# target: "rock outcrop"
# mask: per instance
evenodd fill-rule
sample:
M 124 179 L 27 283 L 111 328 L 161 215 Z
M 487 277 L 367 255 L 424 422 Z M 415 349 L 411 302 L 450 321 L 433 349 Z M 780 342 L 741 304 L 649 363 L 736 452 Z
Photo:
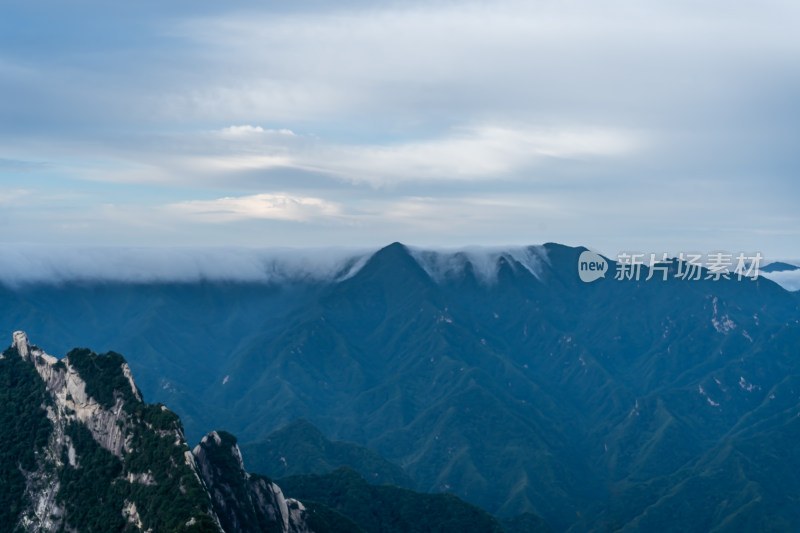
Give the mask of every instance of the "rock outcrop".
M 241 454 L 235 436 L 223 431 L 212 431 L 193 450 L 201 476 L 209 490 L 214 509 L 225 531 L 251 532 L 278 531 L 289 533 L 307 533 L 311 531 L 306 522 L 306 511 L 301 502 L 293 499 L 286 499 L 278 486 L 267 478 L 256 474 L 248 474 L 244 467 Z
M 188 448 L 179 418 L 162 405 L 145 404 L 123 357 L 112 352 L 98 355 L 88 350 L 74 350 L 61 360 L 51 356 L 29 342 L 25 332 L 13 333 L 13 345 L 0 356 L 0 370 L 15 374 L 8 381 L 10 387 L 26 387 L 14 404 L 3 407 L 32 413 L 39 424 L 31 464 L 2 464 L 3 470 L 23 477 L 24 489 L 20 495 L 8 489 L 1 496 L 13 500 L 8 512 L 13 519 L 8 530 L 45 532 L 131 530 L 155 533 L 161 531 L 246 533 L 250 532 L 313 533 L 306 523 L 306 511 L 301 503 L 284 497 L 279 487 L 265 477 L 246 473 L 235 437 L 224 432 L 212 432 L 192 451 Z

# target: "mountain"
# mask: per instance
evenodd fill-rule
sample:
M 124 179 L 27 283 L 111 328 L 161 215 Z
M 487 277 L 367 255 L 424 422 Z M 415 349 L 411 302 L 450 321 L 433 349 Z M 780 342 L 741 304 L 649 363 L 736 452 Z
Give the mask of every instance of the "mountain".
M 323 503 L 326 507 L 334 509 L 351 519 L 366 533 L 423 533 L 433 531 L 444 533 L 460 533 L 467 532 L 500 533 L 504 531 L 496 520 L 481 509 L 466 503 L 452 495 L 436 495 L 422 494 L 389 485 L 377 486 L 369 484 L 352 469 L 344 467 L 328 474 L 320 475 L 310 474 L 285 478 L 278 481 L 287 488 L 287 493 L 305 501 Z M 537 533 L 536 529 L 527 533 Z M 364 506 L 363 502 L 372 502 Z
M 501 518 L 499 521 L 505 533 L 555 533 L 555 530 L 540 517 L 532 513 L 524 513 L 513 517 L 509 517 Z
M 349 467 L 370 483 L 378 485 L 385 484 L 406 488 L 414 488 L 413 480 L 399 467 L 388 461 L 375 452 L 353 443 L 335 442 L 327 439 L 321 431 L 306 420 L 299 419 L 272 433 L 263 441 L 245 444 L 241 446 L 242 455 L 252 471 L 263 473 L 272 478 L 278 478 L 302 474 L 326 474 L 341 467 Z
M 522 521 L 533 512 L 559 531 L 741 531 L 747 527 L 791 531 L 800 527 L 792 502 L 800 497 L 800 490 L 786 474 L 798 460 L 794 427 L 798 401 L 800 322 L 799 299 L 768 279 L 681 279 L 675 276 L 687 266 L 674 260 L 664 264 L 668 280 L 642 266 L 641 280 L 616 280 L 618 264 L 610 260 L 606 277 L 584 284 L 577 275 L 578 258 L 585 249 L 552 244 L 504 250 L 424 251 L 395 243 L 377 252 L 347 279 L 279 284 L 194 283 L 129 285 L 119 283 L 31 285 L 3 289 L 0 298 L 7 313 L 0 322 L 34 327 L 66 349 L 85 342 L 126 352 L 147 396 L 168 403 L 184 416 L 189 438 L 200 439 L 211 426 L 229 431 L 245 442 L 259 442 L 298 418 L 305 418 L 331 440 L 351 442 L 371 449 L 403 468 L 421 491 L 452 492 L 502 518 Z
M 797 302 L 771 281 L 617 281 L 609 278 L 587 285 L 575 276 L 579 250 L 551 244 L 532 252 L 546 258 L 534 272 L 509 255 L 497 258 L 496 278 L 487 283 L 468 260 L 461 270 L 439 275 L 400 244 L 378 251 L 359 273 L 326 291 L 314 307 L 296 312 L 279 335 L 265 335 L 225 369 L 236 392 L 233 421 L 246 436 L 285 422 L 286 415 L 306 416 L 330 435 L 362 442 L 403 467 L 424 490 L 452 491 L 502 516 L 533 510 L 558 528 L 592 528 L 596 523 L 617 524 L 617 495 L 632 485 L 648 505 L 631 504 L 623 520 L 633 520 L 664 496 L 653 480 L 672 475 L 728 442 L 729 432 L 748 421 L 768 390 L 797 369 L 791 338 L 797 330 Z M 266 390 L 284 390 L 267 398 L 287 409 L 252 410 Z M 774 352 L 769 362 L 763 359 L 766 350 Z M 236 420 L 236 413 L 247 413 L 247 419 Z M 725 388 L 724 399 L 713 395 Z
M 0 355 L 1 441 L 3 445 L 0 491 L 0 531 L 75 531 L 288 532 L 297 533 L 313 531 L 306 524 L 306 511 L 298 501 L 284 498 L 281 489 L 267 479 L 245 473 L 235 440 L 228 435 L 212 432 L 191 452 L 186 443 L 179 418 L 162 405 L 145 405 L 125 360 L 117 353 L 98 354 L 85 349 L 74 349 L 61 361 L 30 345 L 25 334 L 17 331 L 12 346 Z
M 219 386 L 224 379 L 221 366 L 242 346 L 247 346 L 251 337 L 281 328 L 284 314 L 313 303 L 323 285 L 313 279 L 309 281 L 272 284 L 248 282 L 156 282 L 152 283 L 88 282 L 39 283 L 10 286 L 0 285 L 0 300 L 5 308 L 0 320 L 3 332 L 22 329 L 54 353 L 65 353 L 76 346 L 90 345 L 99 351 L 116 350 L 126 354 L 137 381 L 147 396 L 170 406 L 181 415 L 190 442 L 198 442 L 211 427 L 224 427 L 225 409 L 205 400 L 207 389 Z
M 766 273 L 779 272 L 800 270 L 800 267 L 784 262 L 777 261 L 764 266 L 760 268 L 761 271 Z
M 265 477 L 257 474 L 250 474 L 245 471 L 241 454 L 235 436 L 223 431 L 213 431 L 201 440 L 192 452 L 197 466 L 197 470 L 209 493 L 213 507 L 223 531 L 234 532 L 252 531 L 257 532 L 276 531 L 302 532 L 310 531 L 306 509 L 301 502 L 291 499 L 285 499 L 280 488 Z
M 288 478 L 295 492 L 309 495 L 303 499 L 285 498 L 282 489 L 265 476 L 246 472 L 236 437 L 225 431 L 210 431 L 191 452 L 186 443 L 179 417 L 162 405 L 145 404 L 125 359 L 116 352 L 99 354 L 87 349 L 74 349 L 60 360 L 29 344 L 26 333 L 16 331 L 13 344 L 0 355 L 0 441 L 4 444 L 0 462 L 0 531 L 53 531 L 96 532 L 123 531 L 262 533 L 348 533 L 388 531 L 424 531 L 434 533 L 454 531 L 503 531 L 490 514 L 451 495 L 427 495 L 388 485 L 373 488 L 352 470 L 337 470 L 328 476 Z M 343 443 L 335 443 L 322 441 L 349 457 L 375 462 L 377 454 Z M 320 436 L 317 429 L 302 421 L 284 430 L 284 434 Z M 377 465 L 397 476 L 396 468 L 377 457 Z

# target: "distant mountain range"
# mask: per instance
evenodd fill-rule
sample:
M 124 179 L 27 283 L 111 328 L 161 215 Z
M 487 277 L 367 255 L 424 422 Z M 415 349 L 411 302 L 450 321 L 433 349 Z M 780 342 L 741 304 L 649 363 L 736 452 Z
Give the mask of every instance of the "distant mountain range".
M 344 277 L 283 280 L 279 282 L 95 283 L 31 284 L 2 289 L 2 328 L 24 329 L 57 354 L 84 345 L 125 353 L 145 395 L 179 412 L 190 440 L 199 440 L 211 427 L 226 430 L 241 438 L 246 461 L 279 470 L 276 459 L 309 471 L 287 470 L 277 475 L 327 475 L 323 470 L 370 457 L 375 472 L 396 484 L 406 474 L 418 490 L 453 493 L 503 518 L 541 515 L 556 531 L 791 531 L 800 527 L 796 502 L 800 488 L 791 473 L 800 458 L 795 446 L 800 406 L 800 298 L 769 280 L 683 280 L 675 278 L 680 263 L 668 263 L 669 279 L 633 280 L 613 280 L 616 263 L 609 262 L 609 276 L 583 284 L 577 276 L 578 257 L 583 250 L 554 244 L 503 251 L 425 252 L 396 243 L 377 251 Z M 264 444 L 277 439 L 275 432 L 301 418 L 321 430 L 323 437 L 303 425 L 285 428 L 299 448 L 306 431 L 308 463 L 299 454 L 291 458 Z M 362 448 L 329 447 L 331 441 L 348 441 Z M 370 469 L 351 464 L 364 478 Z M 339 470 L 335 482 L 349 482 Z

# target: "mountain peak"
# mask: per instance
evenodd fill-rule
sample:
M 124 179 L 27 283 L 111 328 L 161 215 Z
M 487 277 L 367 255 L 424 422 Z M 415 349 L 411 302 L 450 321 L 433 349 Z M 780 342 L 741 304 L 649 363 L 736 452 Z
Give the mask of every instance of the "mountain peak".
M 403 244 L 399 242 L 394 242 L 376 251 L 368 261 L 367 264 L 393 262 L 391 263 L 414 261 L 407 247 Z
M 30 346 L 27 335 L 24 331 L 15 331 L 13 334 L 13 340 L 12 347 L 15 348 L 23 359 L 27 359 L 28 355 L 30 351 Z
M 420 281 L 430 281 L 429 276 L 418 263 L 405 245 L 399 242 L 395 242 L 385 247 L 380 249 L 371 256 L 361 270 L 350 279 L 362 283 L 368 280 L 379 280 L 388 281 L 394 284 L 398 283 L 400 279 L 412 279 Z
M 252 475 L 246 472 L 236 437 L 226 431 L 212 431 L 194 448 L 193 452 L 199 472 L 206 486 L 214 488 L 210 493 L 214 510 L 224 531 L 231 532 L 279 531 L 284 533 L 293 532 L 299 533 L 311 531 L 306 522 L 307 516 L 306 510 L 302 503 L 296 500 L 285 498 L 280 488 L 265 477 L 256 474 Z
M 759 270 L 767 273 L 793 271 L 800 270 L 798 266 L 784 262 L 777 261 L 764 266 Z

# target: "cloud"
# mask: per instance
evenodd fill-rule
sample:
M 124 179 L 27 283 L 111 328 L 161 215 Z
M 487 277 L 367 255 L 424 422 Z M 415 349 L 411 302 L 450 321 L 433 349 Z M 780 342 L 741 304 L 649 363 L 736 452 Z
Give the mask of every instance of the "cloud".
M 46 163 L 13 159 L 0 158 L 0 172 L 25 173 L 48 167 Z
M 18 188 L 0 187 L 0 206 L 10 206 L 22 204 L 30 195 L 31 191 L 26 189 Z
M 789 291 L 800 291 L 800 270 L 795 270 L 793 271 L 773 272 L 769 273 L 765 272 L 760 272 L 759 275 L 767 278 L 777 283 Z
M 351 181 L 382 185 L 406 181 L 444 180 L 448 181 L 512 179 L 528 178 L 520 173 L 547 159 L 618 157 L 634 151 L 641 142 L 633 134 L 621 131 L 594 129 L 563 129 L 515 128 L 488 125 L 458 130 L 440 138 L 422 141 L 386 145 L 326 146 L 306 159 L 297 161 L 297 167 L 329 173 Z
M 221 247 L 187 247 L 181 248 L 123 247 L 7 246 L 0 258 L 0 283 L 17 286 L 33 283 L 94 282 L 132 282 L 136 283 L 218 281 L 273 282 L 280 283 L 306 279 L 319 280 L 343 279 L 355 273 L 364 263 L 370 252 L 364 249 L 348 248 L 316 248 L 300 249 L 278 248 L 260 249 Z
M 736 8 L 711 2 L 704 8 L 650 2 L 620 1 L 609 3 L 577 2 L 556 5 L 545 2 L 500 1 L 421 4 L 383 4 L 380 9 L 348 6 L 316 12 L 265 13 L 251 10 L 194 18 L 171 28 L 175 35 L 197 45 L 203 70 L 224 69 L 226 75 L 197 81 L 190 92 L 173 93 L 167 98 L 176 109 L 197 110 L 210 117 L 256 117 L 266 121 L 347 119 L 396 127 L 409 121 L 457 123 L 467 113 L 471 122 L 478 116 L 555 120 L 584 116 L 593 120 L 633 122 L 644 128 L 658 122 L 698 124 L 693 116 L 722 108 L 755 87 L 745 72 L 762 63 L 769 53 L 780 64 L 799 48 L 792 22 L 798 14 L 797 6 L 778 1 L 757 9 Z M 765 82 L 781 69 L 759 69 Z
M 244 125 L 235 125 L 220 129 L 220 133 L 224 136 L 243 136 L 255 134 L 267 134 L 294 135 L 294 132 L 288 129 L 272 130 L 274 129 L 265 129 L 260 126 Z
M 242 125 L 240 126 L 232 126 L 224 128 L 219 132 L 223 135 L 230 135 L 235 136 L 252 134 L 257 133 L 264 133 L 265 130 L 261 126 Z
M 496 283 L 499 272 L 500 260 L 505 259 L 513 268 L 517 263 L 529 272 L 538 278 L 544 264 L 549 262 L 545 248 L 541 246 L 470 247 L 450 249 L 427 249 L 413 246 L 409 247 L 410 253 L 431 278 L 438 282 L 459 278 L 465 274 L 467 265 L 471 266 L 473 273 L 479 281 L 490 284 Z
M 259 126 L 230 126 L 211 136 L 204 133 L 162 137 L 161 146 L 148 146 L 143 149 L 115 150 L 116 168 L 76 169 L 84 177 L 102 181 L 140 183 L 145 181 L 180 185 L 201 183 L 209 185 L 230 183 L 237 172 L 288 170 L 311 172 L 340 182 L 381 187 L 408 182 L 457 181 L 488 182 L 499 180 L 532 180 L 531 171 L 544 164 L 556 164 L 562 160 L 612 161 L 630 156 L 645 147 L 649 141 L 647 134 L 640 131 L 592 127 L 571 127 L 551 128 L 486 124 L 477 126 L 456 128 L 423 140 L 376 143 L 368 142 L 344 144 L 333 139 L 322 139 L 314 135 L 300 135 L 288 130 L 266 130 Z M 87 151 L 94 146 L 72 145 L 75 151 Z
M 169 282 L 228 281 L 274 283 L 288 283 L 305 280 L 322 281 L 340 281 L 355 275 L 366 263 L 377 248 L 337 248 L 331 247 L 299 248 L 178 247 L 166 248 L 147 247 L 47 246 L 8 246 L 0 257 L 0 283 L 16 288 L 28 284 L 80 282 L 164 283 Z M 498 261 L 502 256 L 519 262 L 536 276 L 542 262 L 548 260 L 542 247 L 472 247 L 460 249 L 441 249 L 410 247 L 411 253 L 433 278 L 438 281 L 463 274 L 467 262 L 471 262 L 477 278 L 489 283 L 496 279 Z
M 167 210 L 179 215 L 190 216 L 202 221 L 211 223 L 236 221 L 248 219 L 264 219 L 298 221 L 307 221 L 315 218 L 336 216 L 341 214 L 341 209 L 338 205 L 319 198 L 295 196 L 281 193 L 277 194 L 262 193 L 254 195 L 235 197 L 226 197 L 213 200 L 196 200 L 180 202 L 166 206 Z
M 242 3 L 202 3 L 192 12 L 147 2 L 115 7 L 93 5 L 91 14 L 54 0 L 44 0 L 45 9 L 21 4 L 7 18 L 0 45 L 0 178 L 8 189 L 31 191 L 19 207 L 12 202 L 0 215 L 5 240 L 52 242 L 208 243 L 387 242 L 398 239 L 427 243 L 565 241 L 609 249 L 756 249 L 788 257 L 797 256 L 798 239 L 780 231 L 798 226 L 796 200 L 799 195 L 796 105 L 800 76 L 794 65 L 800 51 L 799 4 L 787 1 L 679 3 L 634 0 L 549 2 L 541 0 L 438 2 Z M 51 198 L 77 193 L 81 202 L 55 201 Z M 47 161 L 47 166 L 19 165 L 25 161 Z M 319 199 L 318 205 L 291 198 Z
M 47 246 L 8 246 L 0 258 L 0 283 L 16 288 L 31 284 L 90 283 L 99 282 L 154 283 L 214 281 L 276 283 L 289 283 L 301 281 L 341 281 L 355 275 L 366 263 L 377 248 L 336 248 L 332 247 L 298 248 L 180 247 L 165 248 L 149 247 Z M 542 246 L 471 247 L 446 249 L 410 246 L 410 253 L 435 281 L 439 282 L 463 275 L 469 262 L 475 276 L 481 281 L 490 284 L 496 282 L 500 258 L 515 262 L 536 276 L 548 259 Z

